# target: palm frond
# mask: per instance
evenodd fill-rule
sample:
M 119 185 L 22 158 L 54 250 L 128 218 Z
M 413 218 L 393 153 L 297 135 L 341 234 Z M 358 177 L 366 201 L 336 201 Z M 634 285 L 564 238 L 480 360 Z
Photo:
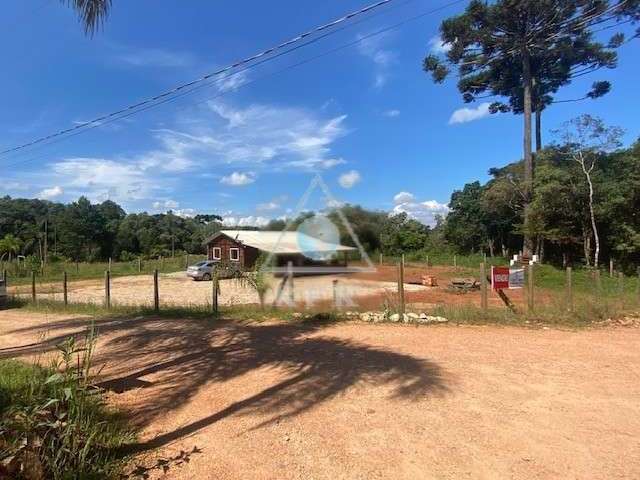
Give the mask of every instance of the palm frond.
M 80 22 L 84 25 L 85 34 L 92 36 L 103 24 L 109 13 L 112 4 L 112 0 L 59 0 L 63 3 L 72 8 L 77 12 Z

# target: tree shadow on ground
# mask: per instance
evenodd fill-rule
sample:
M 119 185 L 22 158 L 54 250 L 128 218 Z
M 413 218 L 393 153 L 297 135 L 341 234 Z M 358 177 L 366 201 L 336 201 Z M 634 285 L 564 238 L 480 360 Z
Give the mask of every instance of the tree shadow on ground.
M 410 399 L 423 398 L 428 394 L 446 391 L 441 368 L 433 362 L 342 338 L 321 335 L 325 324 L 317 322 L 265 324 L 224 321 L 216 322 L 140 318 L 136 319 L 103 319 L 94 321 L 101 339 L 95 359 L 95 365 L 106 364 L 106 379 L 98 385 L 115 392 L 151 388 L 149 398 L 130 412 L 134 423 L 140 428 L 183 405 L 206 384 L 228 381 L 260 368 L 274 368 L 283 373 L 283 379 L 246 398 L 233 402 L 226 407 L 173 431 L 161 434 L 146 442 L 135 446 L 136 451 L 158 448 L 195 433 L 230 415 L 259 413 L 267 417 L 256 428 L 296 415 L 332 398 L 356 384 L 389 385 L 392 397 Z M 46 327 L 52 335 L 38 347 L 30 346 L 12 351 L 13 355 L 21 355 L 38 348 L 52 348 L 69 334 L 55 334 L 58 329 L 83 331 L 87 325 L 86 319 L 48 323 Z

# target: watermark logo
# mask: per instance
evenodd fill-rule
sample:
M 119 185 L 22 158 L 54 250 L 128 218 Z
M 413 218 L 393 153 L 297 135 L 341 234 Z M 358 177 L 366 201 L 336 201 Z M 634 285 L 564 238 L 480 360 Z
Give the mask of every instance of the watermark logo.
M 297 242 L 301 252 L 304 256 L 312 260 L 319 261 L 329 261 L 336 256 L 340 240 L 340 236 L 339 231 L 335 224 L 325 215 L 319 214 L 305 220 L 297 227 Z
M 376 269 L 341 208 L 342 203 L 337 201 L 320 175 L 315 174 L 284 229 L 280 234 L 261 267 L 261 271 L 284 274 L 306 274 L 368 272 L 375 272 Z M 306 219 L 294 230 L 294 222 L 305 209 L 310 197 L 317 189 L 321 193 L 327 210 L 332 209 L 333 221 L 322 211 Z M 349 262 L 357 262 L 351 266 Z M 301 261 L 301 257 L 307 260 Z

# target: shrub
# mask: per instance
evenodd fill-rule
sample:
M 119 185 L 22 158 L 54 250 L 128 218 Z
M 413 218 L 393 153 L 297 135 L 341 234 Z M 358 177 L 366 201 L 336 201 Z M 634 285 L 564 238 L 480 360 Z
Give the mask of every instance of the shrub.
M 11 361 L 0 361 L 0 479 L 9 478 L 32 480 L 81 478 L 86 479 L 99 479 L 112 478 L 118 475 L 122 462 L 118 457 L 117 449 L 133 437 L 121 418 L 106 407 L 98 390 L 90 385 L 91 358 L 95 339 L 91 333 L 81 346 L 72 337 L 59 347 L 60 359 L 47 368 Z

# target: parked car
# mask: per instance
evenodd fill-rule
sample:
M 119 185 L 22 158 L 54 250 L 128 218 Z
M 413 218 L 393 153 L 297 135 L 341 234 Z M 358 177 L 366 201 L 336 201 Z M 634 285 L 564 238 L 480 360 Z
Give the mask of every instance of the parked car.
M 208 281 L 212 279 L 213 277 L 216 262 L 212 261 L 201 261 L 193 265 L 188 267 L 186 272 L 188 277 L 190 277 L 195 280 L 203 280 Z
M 218 261 L 205 260 L 199 262 L 194 265 L 187 268 L 187 276 L 195 280 L 200 280 L 209 281 L 213 278 L 214 274 L 217 274 L 219 278 L 229 278 L 237 276 L 239 266 L 234 264 L 228 264 Z

